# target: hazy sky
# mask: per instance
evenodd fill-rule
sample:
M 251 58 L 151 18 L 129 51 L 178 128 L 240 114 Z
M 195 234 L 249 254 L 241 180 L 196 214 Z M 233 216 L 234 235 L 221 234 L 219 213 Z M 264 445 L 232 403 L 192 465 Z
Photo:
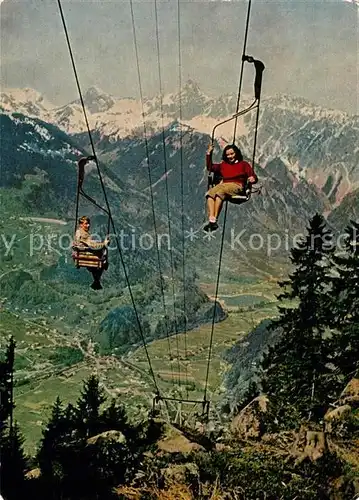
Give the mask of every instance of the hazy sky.
M 252 4 L 247 52 L 266 63 L 262 97 L 280 93 L 302 96 L 321 105 L 358 114 L 359 72 L 358 47 L 358 6 L 341 0 L 281 0 L 253 0 Z M 78 98 L 78 94 L 59 11 L 57 0 L 4 0 L 1 5 L 1 87 L 32 87 L 42 93 L 57 106 Z M 139 97 L 139 89 L 130 4 L 130 0 L 61 0 L 82 90 L 94 85 L 118 97 Z M 229 92 L 237 92 L 243 44 L 247 1 L 206 1 L 180 0 L 181 58 L 181 76 L 183 85 L 187 79 L 194 79 L 204 92 L 213 96 Z M 143 95 L 151 96 L 159 92 L 159 72 L 156 39 L 155 4 L 153 0 L 133 1 L 133 6 Z M 157 1 L 162 87 L 164 93 L 177 91 L 179 87 L 178 20 L 177 0 Z M 252 65 L 246 65 L 244 92 L 252 90 Z

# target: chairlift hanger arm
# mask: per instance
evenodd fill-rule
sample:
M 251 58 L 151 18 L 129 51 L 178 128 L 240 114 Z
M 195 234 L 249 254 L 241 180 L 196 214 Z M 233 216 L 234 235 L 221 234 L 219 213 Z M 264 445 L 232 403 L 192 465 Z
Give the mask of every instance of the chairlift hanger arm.
M 212 145 L 214 142 L 214 138 L 215 130 L 220 126 L 254 109 L 259 107 L 259 103 L 261 94 L 263 72 L 266 66 L 259 60 L 254 59 L 253 56 L 243 55 L 241 60 L 254 64 L 255 68 L 254 92 L 255 98 L 252 104 L 245 109 L 236 113 L 229 118 L 219 123 L 213 128 L 212 135 Z
M 87 156 L 89 157 L 84 157 L 79 160 L 78 163 L 78 185 L 80 190 L 82 189 L 82 185 L 84 180 L 85 172 L 85 168 L 86 164 L 90 161 L 95 160 L 95 157 L 93 156 Z
M 243 54 L 242 59 L 243 60 L 254 64 L 256 73 L 255 77 L 254 86 L 254 92 L 256 100 L 260 100 L 263 73 L 265 66 L 263 62 L 259 60 L 254 59 L 252 56 L 244 55 Z
M 95 200 L 84 192 L 81 187 L 80 192 L 80 194 L 85 198 L 88 200 L 98 208 L 109 216 L 109 212 L 104 208 L 98 204 Z
M 85 198 L 92 203 L 98 208 L 109 216 L 109 211 L 104 208 L 97 203 L 94 199 L 85 193 L 82 187 L 85 175 L 85 167 L 88 162 L 91 161 L 95 160 L 95 156 L 87 156 L 89 157 L 84 157 L 79 160 L 78 163 L 78 192 Z
M 189 399 L 172 397 L 166 397 L 158 395 L 156 395 L 154 399 L 154 401 L 156 404 L 160 402 L 161 401 L 170 401 L 186 403 L 198 403 L 202 404 L 202 400 Z
M 212 135 L 212 145 L 214 142 L 214 138 L 215 130 L 220 126 L 244 114 L 255 108 L 257 103 L 257 99 L 255 99 L 251 105 L 245 109 L 236 113 L 231 117 L 219 123 L 213 128 Z

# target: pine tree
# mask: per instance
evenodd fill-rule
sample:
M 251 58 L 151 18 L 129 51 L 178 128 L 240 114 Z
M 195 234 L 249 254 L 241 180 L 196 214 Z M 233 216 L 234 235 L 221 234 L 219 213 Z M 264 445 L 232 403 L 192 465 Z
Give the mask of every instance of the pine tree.
M 38 454 L 38 461 L 44 479 L 48 480 L 53 476 L 57 454 L 57 446 L 63 442 L 63 436 L 65 424 L 64 411 L 61 400 L 58 396 L 52 408 L 51 416 L 47 425 L 43 432 L 43 436 Z
M 27 468 L 27 460 L 23 448 L 24 439 L 16 422 L 10 431 L 3 437 L 0 448 L 1 463 L 0 474 L 0 480 L 1 490 L 5 498 L 9 500 L 16 500 L 23 497 L 25 486 L 25 478 L 24 473 Z
M 50 420 L 48 426 L 48 427 L 52 427 L 55 428 L 63 421 L 64 415 L 64 411 L 61 400 L 59 396 L 58 395 L 53 406 Z
M 9 376 L 8 365 L 6 361 L 0 361 L 0 444 L 1 442 L 1 438 L 6 429 L 7 424 L 7 420 L 10 414 L 10 407 L 11 409 L 10 401 L 9 380 Z
M 16 344 L 12 335 L 7 346 L 4 361 L 0 361 L 0 422 L 2 423 L 1 428 L 5 428 L 5 422 L 9 419 L 9 426 L 12 427 L 12 418 L 14 405 L 13 400 L 13 383 L 14 361 Z
M 332 235 L 325 225 L 323 217 L 317 214 L 310 220 L 307 237 L 295 248 L 291 249 L 291 261 L 295 268 L 288 281 L 280 283 L 280 287 L 291 287 L 279 296 L 279 300 L 289 299 L 298 302 L 295 307 L 279 307 L 280 318 L 272 323 L 272 328 L 279 328 L 282 332 L 280 341 L 269 349 L 262 362 L 262 389 L 273 399 L 277 420 L 288 423 L 291 418 L 293 426 L 302 418 L 321 417 L 328 401 L 336 395 L 337 385 L 328 363 L 330 346 L 325 337 L 328 321 L 328 297 L 331 283 L 328 272 L 333 246 Z
M 331 280 L 328 274 L 328 269 L 334 250 L 333 235 L 326 227 L 324 219 L 321 215 L 317 214 L 311 220 L 307 229 L 308 233 L 304 240 L 299 243 L 298 247 L 291 249 L 291 262 L 295 268 L 293 273 L 289 275 L 289 280 L 278 283 L 282 288 L 290 287 L 290 290 L 279 295 L 278 299 L 282 300 L 286 299 L 295 300 L 299 302 L 296 312 L 297 319 L 300 319 L 303 325 L 308 326 L 317 326 L 328 323 L 328 313 L 326 297 L 331 285 Z M 281 316 L 276 325 L 287 324 L 287 318 L 292 314 L 292 310 L 283 308 L 279 308 Z
M 132 453 L 127 444 L 127 435 L 132 437 L 128 429 L 132 428 L 127 423 L 127 418 L 124 408 L 115 404 L 115 401 L 101 412 L 101 406 L 105 399 L 97 377 L 91 376 L 85 383 L 80 397 L 75 407 L 70 404 L 64 409 L 59 398 L 55 402 L 49 422 L 44 432 L 38 457 L 41 469 L 41 493 L 44 498 L 51 497 L 53 490 L 59 497 L 68 498 L 86 498 L 90 499 L 111 497 L 110 491 L 113 486 L 122 482 L 127 470 L 131 469 L 137 458 L 138 453 Z M 122 443 L 109 440 L 90 442 L 88 438 L 108 430 L 120 430 L 126 437 L 126 441 Z
M 84 437 L 88 438 L 97 434 L 101 430 L 100 417 L 100 407 L 105 402 L 106 398 L 104 394 L 104 390 L 100 388 L 98 378 L 93 375 L 84 383 L 84 387 L 80 397 L 77 403 L 77 411 L 80 424 L 80 431 Z
M 51 416 L 47 425 L 43 432 L 43 436 L 37 457 L 41 473 L 39 488 L 42 487 L 41 494 L 44 498 L 52 498 L 55 491 L 60 499 L 62 494 L 66 499 L 68 494 L 73 494 L 71 489 L 78 472 L 79 467 L 76 465 L 81 459 L 81 452 L 85 444 L 85 439 L 81 436 L 82 432 L 77 431 L 80 424 L 78 417 L 78 411 L 71 403 L 64 408 L 58 396 L 52 408 Z
M 352 323 L 344 326 L 339 334 L 334 338 L 332 343 L 333 357 L 333 362 L 343 376 L 343 386 L 353 377 L 359 377 L 359 323 Z
M 359 223 L 352 221 L 345 231 L 344 247 L 340 253 L 336 253 L 333 258 L 336 274 L 332 279 L 334 290 L 335 301 L 333 304 L 336 314 L 335 320 L 339 325 L 344 323 L 357 323 L 359 320 Z
M 4 360 L 0 362 L 0 458 L 1 462 L 0 473 L 0 483 L 5 496 L 10 500 L 14 498 L 19 498 L 23 492 L 25 479 L 24 475 L 27 465 L 27 461 L 23 449 L 23 440 L 18 425 L 13 423 L 13 411 L 14 407 L 13 394 L 14 363 L 16 343 L 12 335 L 7 346 Z
M 113 400 L 110 406 L 104 410 L 101 416 L 101 422 L 105 430 L 118 430 L 122 431 L 126 430 L 129 425 L 125 408 L 116 404 L 115 400 Z
M 113 402 L 101 412 L 101 406 L 105 398 L 97 377 L 91 376 L 85 383 L 80 397 L 75 407 L 70 404 L 64 409 L 59 398 L 55 402 L 49 422 L 44 432 L 38 457 L 41 469 L 41 475 L 36 493 L 38 498 L 85 498 L 89 500 L 113 498 L 113 487 L 133 478 L 145 451 L 152 445 L 159 435 L 158 426 L 148 421 L 136 427 L 129 425 L 124 407 Z M 107 436 L 102 439 L 89 440 L 88 438 L 109 430 L 118 430 L 124 434 L 126 440 L 117 440 L 115 436 Z
M 344 377 L 344 383 L 359 370 L 359 365 L 359 223 L 352 221 L 347 227 L 345 232 L 344 247 L 339 254 L 337 253 L 333 256 L 334 268 L 335 273 L 332 279 L 333 285 L 333 291 L 331 305 L 333 312 L 333 323 L 339 333 L 333 338 L 332 343 L 333 361 Z

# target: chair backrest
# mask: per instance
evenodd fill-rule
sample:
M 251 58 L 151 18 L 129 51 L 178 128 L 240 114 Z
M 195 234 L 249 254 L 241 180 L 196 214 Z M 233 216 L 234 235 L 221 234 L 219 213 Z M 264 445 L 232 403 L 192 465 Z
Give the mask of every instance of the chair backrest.
M 221 182 L 222 178 L 217 172 L 209 172 L 208 175 L 208 190 Z

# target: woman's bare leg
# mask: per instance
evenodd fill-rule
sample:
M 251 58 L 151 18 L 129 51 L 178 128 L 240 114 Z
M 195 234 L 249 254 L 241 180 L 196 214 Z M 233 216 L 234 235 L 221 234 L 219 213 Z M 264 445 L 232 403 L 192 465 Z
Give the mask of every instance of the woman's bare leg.
M 210 219 L 215 217 L 215 202 L 216 200 L 210 197 L 208 197 L 207 200 L 207 208 L 209 220 Z
M 219 197 L 217 196 L 215 200 L 214 209 L 214 216 L 217 221 L 220 214 L 223 204 L 223 200 Z

